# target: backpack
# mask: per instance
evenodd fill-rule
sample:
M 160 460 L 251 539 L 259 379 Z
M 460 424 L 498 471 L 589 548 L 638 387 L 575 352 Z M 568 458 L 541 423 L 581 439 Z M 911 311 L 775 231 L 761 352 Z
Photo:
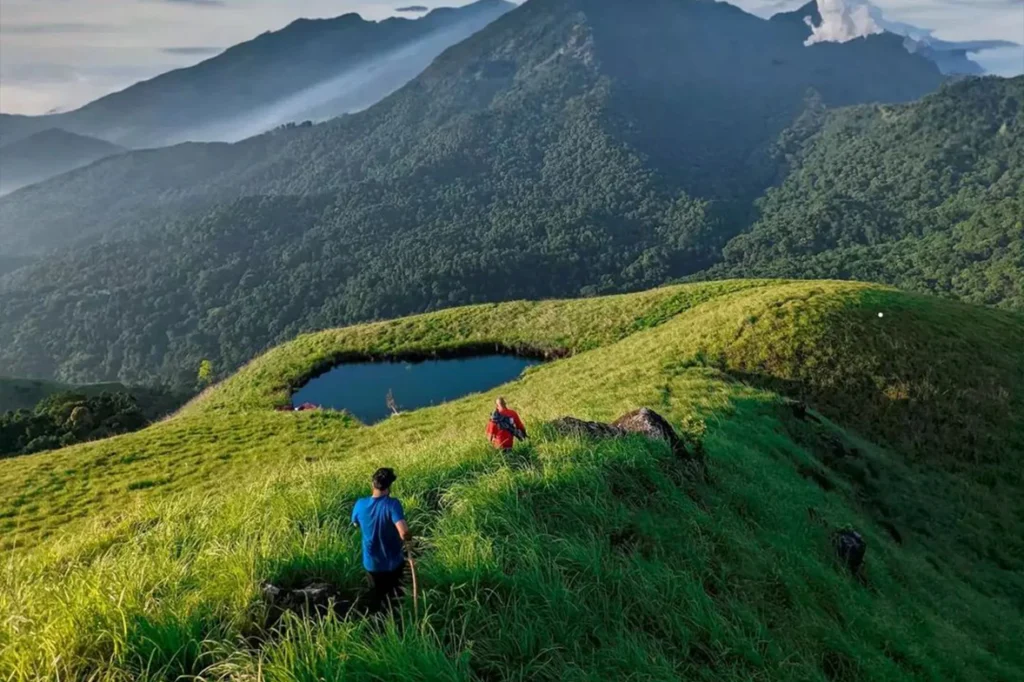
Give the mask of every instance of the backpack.
M 523 440 L 526 434 L 520 429 L 516 425 L 512 418 L 495 410 L 491 416 L 491 422 L 498 428 L 502 430 L 513 434 L 516 439 Z

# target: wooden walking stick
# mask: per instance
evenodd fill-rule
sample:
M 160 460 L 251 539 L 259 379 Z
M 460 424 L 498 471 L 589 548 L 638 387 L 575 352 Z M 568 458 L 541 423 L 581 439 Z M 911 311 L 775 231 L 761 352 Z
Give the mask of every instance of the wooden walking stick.
M 411 575 L 413 588 L 414 610 L 414 615 L 417 621 L 418 619 L 418 605 L 419 599 L 418 580 L 415 563 L 413 556 L 411 544 L 407 543 L 406 548 Z

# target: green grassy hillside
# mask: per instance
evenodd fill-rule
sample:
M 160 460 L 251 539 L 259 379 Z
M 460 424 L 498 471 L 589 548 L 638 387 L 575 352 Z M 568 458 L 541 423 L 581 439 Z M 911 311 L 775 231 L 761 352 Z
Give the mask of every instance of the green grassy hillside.
M 1016 680 L 1023 676 L 1024 514 L 1019 469 L 1024 443 L 1024 317 L 871 286 L 831 282 L 725 282 L 675 287 L 613 298 L 479 306 L 306 335 L 259 358 L 188 405 L 176 417 L 137 434 L 0 463 L 0 520 L 8 559 L 0 583 L 0 679 L 165 680 L 186 679 L 627 680 Z M 493 346 L 567 354 L 494 391 L 363 427 L 341 413 L 275 413 L 293 386 L 345 356 L 442 353 Z M 408 598 L 395 623 L 288 619 L 268 634 L 260 584 L 318 578 L 355 591 L 362 583 L 357 534 L 347 527 L 348 513 L 376 466 L 398 469 L 397 492 L 420 539 L 419 571 L 424 593 L 418 614 Z M 541 424 L 562 415 L 605 420 L 642 405 L 659 410 L 706 457 L 706 473 L 680 463 L 665 446 L 640 439 L 593 443 L 556 437 Z M 536 437 L 506 458 L 480 442 L 492 399 L 501 392 L 520 410 Z M 828 541 L 831 528 L 857 527 L 870 544 L 863 582 L 838 566 Z M 786 395 L 807 401 L 813 418 L 801 419 Z

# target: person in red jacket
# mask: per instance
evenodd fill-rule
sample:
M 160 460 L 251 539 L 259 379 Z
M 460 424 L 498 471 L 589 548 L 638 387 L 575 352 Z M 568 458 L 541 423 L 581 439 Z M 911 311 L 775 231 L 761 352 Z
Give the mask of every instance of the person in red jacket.
M 504 398 L 498 398 L 496 402 L 496 408 L 488 424 L 486 433 L 492 444 L 497 448 L 503 450 L 511 450 L 514 444 L 515 439 L 523 440 L 527 438 L 525 427 L 518 414 L 508 407 Z

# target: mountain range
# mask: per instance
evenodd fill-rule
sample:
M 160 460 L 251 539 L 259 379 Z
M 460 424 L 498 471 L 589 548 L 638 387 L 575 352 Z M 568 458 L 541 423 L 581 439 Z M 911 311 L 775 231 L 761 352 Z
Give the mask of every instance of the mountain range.
M 808 138 L 788 138 L 789 173 L 780 185 L 769 190 L 759 202 L 759 215 L 752 227 L 726 244 L 722 262 L 700 277 L 757 276 L 814 277 L 886 282 L 905 288 L 956 297 L 974 303 L 1024 309 L 1024 127 L 1024 76 L 1013 79 L 986 78 L 966 80 L 910 106 L 861 106 L 831 112 Z
M 475 32 L 515 6 L 502 0 L 480 0 L 461 8 L 439 8 L 417 19 L 393 18 L 375 23 L 352 13 L 332 19 L 316 20 L 300 19 L 283 28 L 232 47 L 200 64 L 162 74 L 69 112 L 43 116 L 0 115 L 0 141 L 5 144 L 52 127 L 133 148 L 163 146 L 188 141 L 236 141 L 290 122 L 319 121 L 368 107 L 416 76 L 443 50 Z
M 416 20 L 397 18 L 371 23 L 352 13 L 326 20 L 298 20 L 286 27 L 235 46 L 192 67 L 172 71 L 100 99 L 71 112 L 41 116 L 0 115 L 0 176 L 0 194 L 52 177 L 112 153 L 118 148 L 153 147 L 192 141 L 238 141 L 282 125 L 322 121 L 372 105 L 416 76 L 447 47 L 457 43 L 516 6 L 502 0 L 480 0 L 460 8 L 400 8 L 423 16 Z M 887 20 L 872 6 L 872 18 L 887 31 L 904 37 L 904 48 L 936 63 L 944 74 L 982 74 L 982 69 L 968 54 L 1014 44 L 1003 41 L 948 42 L 937 39 L 927 30 Z M 822 20 L 817 0 L 813 0 L 801 9 L 776 15 L 772 21 L 794 24 L 794 30 L 806 39 Z M 52 149 L 55 130 L 96 140 L 69 142 L 69 151 Z M 105 155 L 96 151 L 105 141 L 115 145 Z M 3 149 L 18 141 L 18 148 Z
M 880 35 L 844 44 L 806 45 L 790 25 L 760 19 L 729 5 L 705 1 L 652 0 L 626 5 L 601 0 L 532 0 L 444 53 L 416 79 L 368 110 L 319 125 L 283 129 L 234 144 L 193 144 L 116 156 L 16 193 L 0 201 L 0 235 L 6 256 L 41 259 L 0 279 L 0 372 L 79 381 L 94 377 L 137 381 L 189 371 L 204 356 L 234 367 L 271 342 L 307 329 L 467 302 L 611 291 L 652 285 L 698 272 L 720 261 L 722 246 L 755 218 L 754 201 L 786 169 L 777 141 L 786 129 L 812 126 L 826 107 L 913 100 L 936 89 L 944 79 L 934 64 L 905 50 L 898 36 Z M 26 343 L 29 328 L 40 332 L 44 342 Z

